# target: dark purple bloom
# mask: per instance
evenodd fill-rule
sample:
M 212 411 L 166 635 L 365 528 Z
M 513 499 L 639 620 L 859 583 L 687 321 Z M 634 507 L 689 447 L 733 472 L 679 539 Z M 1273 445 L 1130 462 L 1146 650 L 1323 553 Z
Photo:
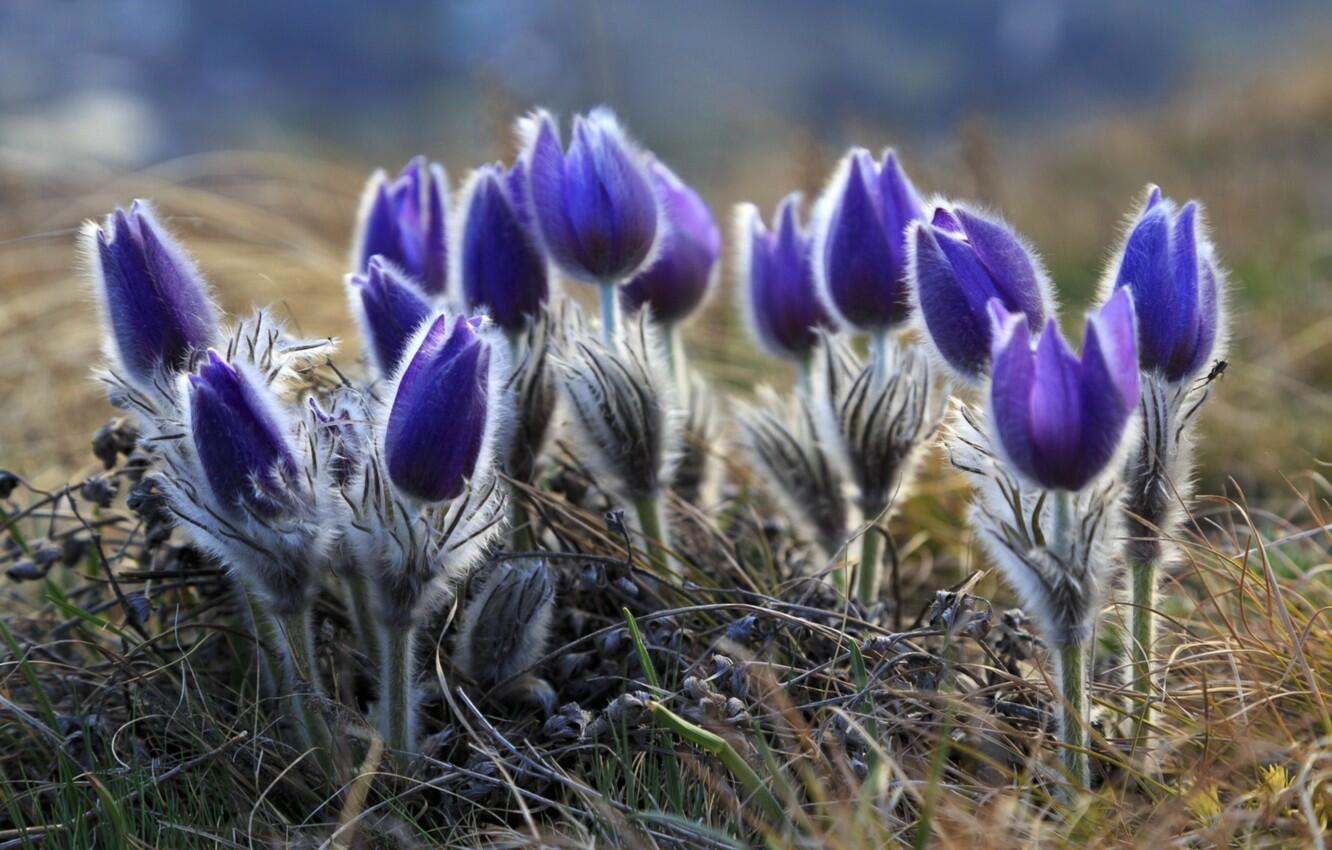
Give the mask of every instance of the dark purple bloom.
M 180 370 L 186 368 L 189 353 L 207 346 L 217 337 L 217 313 L 198 271 L 176 240 L 159 224 L 147 202 L 135 200 L 127 210 L 117 209 L 100 228 L 91 222 L 84 229 L 93 265 L 97 289 L 120 363 L 130 380 L 150 384 L 157 369 Z
M 380 376 L 388 377 L 395 371 L 414 332 L 431 312 L 430 305 L 417 286 L 383 258 L 378 255 L 370 259 L 365 273 L 349 275 L 347 281 L 353 314 L 357 317 L 365 343 Z
M 961 205 L 938 206 L 931 222 L 912 225 L 909 237 L 913 248 L 909 276 L 928 336 L 941 356 L 962 379 L 975 382 L 988 370 L 991 352 L 991 324 L 986 304 L 996 298 L 1007 312 L 1024 314 L 1029 329 L 1036 333 L 1054 312 L 1044 275 L 1036 259 L 1016 233 L 1003 222 Z
M 740 278 L 747 294 L 747 303 L 753 326 L 759 341 L 773 354 L 790 357 L 800 357 L 808 354 L 817 342 L 819 327 L 827 327 L 829 319 L 816 291 L 811 261 L 809 236 L 801 227 L 798 217 L 799 193 L 793 193 L 781 201 L 775 214 L 776 232 L 767 230 L 756 208 L 748 204 L 740 208 L 737 238 L 740 255 Z
M 356 271 L 364 272 L 373 256 L 383 256 L 411 276 L 428 296 L 444 294 L 447 278 L 447 178 L 443 167 L 418 156 L 411 160 L 396 179 L 390 181 L 383 171 L 376 172 L 369 181 L 363 200 L 356 235 Z
M 524 157 L 529 173 L 530 204 L 544 244 L 555 262 L 569 275 L 588 282 L 617 283 L 634 274 L 650 256 L 661 226 L 656 198 L 644 153 L 627 139 L 612 112 L 601 107 L 574 119 L 572 140 L 567 151 L 562 150 L 557 127 L 548 112 L 538 112 L 527 124 L 528 139 Z
M 1198 222 L 1199 206 L 1194 200 L 1177 209 L 1170 199 L 1162 199 L 1159 187 L 1152 186 L 1147 205 L 1126 240 L 1115 279 L 1115 288 L 1131 288 L 1138 314 L 1140 363 L 1143 370 L 1160 372 L 1169 382 L 1179 382 L 1199 372 L 1209 359 L 1216 343 L 1219 322 L 1218 271 L 1211 245 Z
M 1074 356 L 1051 318 L 1033 350 L 1028 324 L 1021 315 L 1008 312 L 996 297 L 989 308 L 994 322 L 994 348 L 991 393 L 991 417 L 1006 459 L 1020 472 L 1045 488 L 1079 491 L 1104 470 L 1116 452 L 1139 399 L 1139 378 L 1133 304 L 1128 293 L 1119 289 L 1097 313 L 1088 316 L 1081 360 Z
M 907 273 L 907 229 L 912 221 L 925 218 L 925 208 L 892 150 L 886 151 L 881 165 L 877 165 L 867 150 L 851 149 L 820 203 L 821 211 L 815 268 L 822 293 L 832 312 L 847 324 L 861 331 L 881 331 L 903 323 L 911 310 Z
M 483 320 L 439 315 L 424 333 L 398 383 L 385 429 L 385 452 L 390 479 L 402 492 L 427 502 L 445 501 L 459 496 L 477 468 L 488 428 L 489 410 L 489 369 L 492 354 L 489 341 L 478 332 Z
M 531 219 L 524 207 L 524 169 L 520 161 L 508 174 L 498 165 L 485 166 L 473 176 L 463 209 L 460 267 L 462 290 L 469 309 L 485 308 L 499 326 L 510 331 L 520 331 L 531 318 L 539 315 L 549 295 L 549 271 L 545 257 L 531 228 Z
M 662 163 L 653 163 L 652 174 L 657 193 L 662 200 L 667 226 L 657 258 L 650 266 L 636 275 L 622 290 L 622 302 L 627 310 L 635 311 L 648 304 L 654 321 L 670 324 L 682 320 L 702 302 L 712 281 L 721 253 L 721 236 L 713 217 L 704 200 Z
M 267 510 L 279 501 L 285 487 L 283 481 L 297 475 L 297 464 L 275 400 L 257 378 L 230 365 L 210 349 L 206 361 L 189 378 L 190 429 L 194 445 L 208 485 L 218 501 L 229 506 L 246 505 L 252 509 Z

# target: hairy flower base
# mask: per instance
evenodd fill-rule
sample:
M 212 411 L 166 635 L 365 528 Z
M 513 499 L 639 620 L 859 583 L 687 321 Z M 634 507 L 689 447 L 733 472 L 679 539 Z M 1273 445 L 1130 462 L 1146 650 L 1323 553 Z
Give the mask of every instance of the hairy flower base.
M 677 495 L 686 502 L 695 503 L 705 497 L 713 487 L 718 465 L 713 462 L 713 447 L 719 444 L 722 438 L 722 426 L 715 396 L 704 378 L 691 370 L 687 380 L 688 396 L 685 406 L 685 418 L 679 460 L 670 486 Z
M 1053 648 L 1079 644 L 1087 639 L 1106 593 L 1112 586 L 1121 563 L 1115 546 L 1121 538 L 1123 486 L 1110 476 L 1075 493 L 1044 490 L 1013 474 L 999 458 L 982 415 L 964 403 L 956 403 L 944 438 L 953 465 L 972 476 L 977 494 L 970 512 L 971 525 L 979 532 L 982 545 L 1040 624 L 1046 641 Z

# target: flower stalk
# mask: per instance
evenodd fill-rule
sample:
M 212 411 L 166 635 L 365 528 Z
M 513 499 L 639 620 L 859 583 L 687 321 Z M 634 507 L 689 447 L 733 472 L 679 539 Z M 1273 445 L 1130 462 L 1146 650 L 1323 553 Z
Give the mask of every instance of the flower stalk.
M 1077 788 L 1084 790 L 1090 787 L 1087 729 L 1089 725 L 1088 677 L 1089 645 L 1085 640 L 1070 640 L 1058 644 L 1056 671 L 1060 686 L 1061 705 L 1059 713 L 1058 732 L 1062 747 L 1061 754 L 1066 771 Z M 1050 534 L 1048 545 L 1058 558 L 1072 558 L 1077 544 L 1073 518 L 1073 493 L 1059 489 L 1048 492 L 1052 505 Z
M 1132 750 L 1141 750 L 1147 742 L 1147 732 L 1152 720 L 1152 689 L 1151 666 L 1154 652 L 1157 562 L 1152 561 L 1131 564 L 1131 581 L 1132 603 L 1130 614 L 1130 630 L 1131 638 L 1130 653 L 1133 690 L 1142 694 L 1142 700 L 1133 715 Z
M 284 648 L 287 653 L 287 675 L 285 683 L 299 737 L 303 746 L 312 749 L 320 768 L 329 776 L 334 776 L 333 746 L 331 733 L 314 703 L 320 695 L 309 609 L 278 615 L 277 624 L 282 634 Z
M 401 753 L 414 751 L 415 743 L 414 709 L 412 696 L 415 673 L 413 648 L 415 628 L 410 626 L 390 626 L 386 630 L 381 668 L 384 673 L 380 706 L 379 731 L 391 750 Z

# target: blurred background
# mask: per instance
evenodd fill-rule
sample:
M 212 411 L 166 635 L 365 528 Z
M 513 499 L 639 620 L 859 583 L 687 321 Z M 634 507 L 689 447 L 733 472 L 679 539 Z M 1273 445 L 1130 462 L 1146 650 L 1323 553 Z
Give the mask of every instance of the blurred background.
M 341 282 L 358 193 L 368 172 L 423 152 L 445 163 L 456 185 L 475 164 L 512 155 L 511 120 L 538 104 L 566 114 L 604 102 L 615 108 L 637 137 L 701 190 L 721 220 L 738 200 L 769 207 L 793 188 L 815 193 L 846 145 L 897 146 L 921 190 L 978 199 L 999 209 L 1039 247 L 1061 290 L 1068 330 L 1094 293 L 1101 269 L 1149 181 L 1202 200 L 1232 277 L 1236 338 L 1228 373 L 1208 408 L 1202 488 L 1215 493 L 1232 477 L 1250 494 L 1289 495 L 1281 475 L 1319 469 L 1332 455 L 1332 12 L 1326 0 L 1123 0 L 988 0 L 814 3 L 785 0 L 614 2 L 607 0 L 407 0 L 366 5 L 315 0 L 211 3 L 164 0 L 9 0 L 0 6 L 0 463 L 50 485 L 89 466 L 88 438 L 112 412 L 87 375 L 98 345 L 94 308 L 77 266 L 77 225 L 135 197 L 155 198 L 231 310 L 275 302 L 309 335 L 342 335 L 348 363 L 356 357 Z M 742 391 L 756 380 L 784 380 L 754 353 L 724 291 L 695 323 L 689 339 L 715 379 Z

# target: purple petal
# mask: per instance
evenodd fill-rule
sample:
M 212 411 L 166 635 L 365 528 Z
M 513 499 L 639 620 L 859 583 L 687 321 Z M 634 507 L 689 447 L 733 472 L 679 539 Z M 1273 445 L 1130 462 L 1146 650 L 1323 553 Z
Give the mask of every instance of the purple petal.
M 381 257 L 373 257 L 365 274 L 350 276 L 348 282 L 353 294 L 353 306 L 380 377 L 387 377 L 395 371 L 414 332 L 430 313 L 430 306 L 415 284 Z
M 721 250 L 721 234 L 704 200 L 661 163 L 653 165 L 653 177 L 656 190 L 662 199 L 668 227 L 657 260 L 622 288 L 621 294 L 626 310 L 635 311 L 648 303 L 654 320 L 664 323 L 678 322 L 690 314 L 706 297 Z
M 1080 467 L 1081 440 L 1083 414 L 1079 363 L 1072 353 L 1052 319 L 1047 325 L 1037 345 L 1030 405 L 1029 429 L 1034 461 L 1029 474 L 1045 486 L 1077 489 L 1085 482 L 1075 481 Z
M 464 212 L 461 269 L 463 293 L 470 309 L 485 308 L 498 325 L 510 331 L 521 330 L 532 317 L 539 314 L 548 296 L 548 272 L 545 259 L 508 196 L 506 178 L 497 166 L 487 166 L 478 175 Z
M 940 242 L 956 241 L 945 233 L 938 234 L 935 228 L 922 224 L 913 228 L 915 246 L 913 276 L 923 320 L 934 346 L 949 365 L 965 378 L 975 380 L 985 372 L 991 357 L 991 332 L 989 318 L 985 312 L 986 293 L 979 285 L 963 285 Z

